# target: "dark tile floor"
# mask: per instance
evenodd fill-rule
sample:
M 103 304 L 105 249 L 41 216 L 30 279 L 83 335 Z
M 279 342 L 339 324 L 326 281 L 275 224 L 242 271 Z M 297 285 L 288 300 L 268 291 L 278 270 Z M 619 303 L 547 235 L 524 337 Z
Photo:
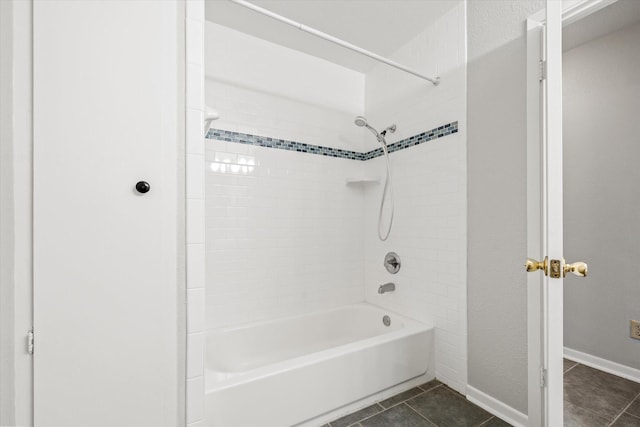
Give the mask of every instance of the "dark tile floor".
M 331 422 L 323 427 L 453 427 L 481 426 L 486 427 L 501 427 L 510 425 L 470 402 L 463 396 L 436 380 L 429 382 L 394 396 Z
M 463 396 L 436 380 L 433 380 L 331 422 L 322 427 L 469 427 L 473 426 L 492 427 L 510 426 L 510 425 L 470 402 Z M 564 427 L 640 427 L 640 384 L 564 359 Z
M 564 364 L 564 427 L 604 427 L 608 426 L 617 427 L 640 427 L 640 384 L 565 359 Z

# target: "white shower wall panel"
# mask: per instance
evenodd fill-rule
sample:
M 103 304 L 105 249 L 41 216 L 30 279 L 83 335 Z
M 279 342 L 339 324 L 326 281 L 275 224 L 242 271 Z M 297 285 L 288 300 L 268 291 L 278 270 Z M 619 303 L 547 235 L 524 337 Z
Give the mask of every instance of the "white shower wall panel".
M 354 115 L 361 115 L 364 109 L 364 75 L 331 62 L 245 34 L 208 21 L 205 25 L 206 104 L 220 112 L 220 119 L 214 123 L 216 128 L 227 130 L 362 152 L 365 135 L 353 125 Z
M 206 94 L 206 104 L 220 112 L 220 119 L 214 123 L 214 127 L 224 130 L 331 147 L 354 151 L 363 151 L 364 134 L 353 123 L 354 117 L 362 112 L 362 108 L 346 112 L 329 108 L 323 105 L 305 102 L 275 94 L 222 82 L 207 78 L 205 82 Z M 316 85 L 317 81 L 309 84 Z
M 406 138 L 429 129 L 457 120 L 462 124 L 466 115 L 466 76 L 465 1 L 450 1 L 451 8 L 389 57 L 429 75 L 440 77 L 440 83 L 437 87 L 430 83 L 384 65 L 378 65 L 365 75 L 365 113 L 370 122 L 384 126 L 388 123 L 398 123 L 398 131 L 388 138 L 389 143 Z M 375 148 L 375 140 L 369 139 L 367 147 Z
M 207 303 L 207 328 L 215 328 L 325 309 L 362 301 L 364 293 L 363 276 L 363 193 L 360 188 L 345 185 L 345 178 L 363 170 L 364 162 L 214 140 L 205 140 Z
M 435 325 L 436 377 L 458 390 L 463 390 L 466 383 L 466 209 L 465 141 L 459 132 L 444 138 L 390 154 L 395 202 L 394 224 L 390 236 L 385 243 L 377 239 L 377 215 L 382 188 L 372 187 L 365 193 L 365 211 L 369 212 L 365 225 L 365 283 L 366 301 Z M 398 252 L 402 262 L 401 270 L 393 277 L 385 269 L 382 262 L 388 251 Z M 373 175 L 384 170 L 384 158 L 378 158 L 368 162 L 369 174 Z M 378 286 L 389 281 L 396 283 L 396 291 L 382 295 L 377 293 Z
M 393 54 L 391 58 L 428 74 L 440 76 L 441 84 L 436 86 L 384 66 L 376 66 L 366 77 L 365 112 L 370 123 L 381 128 L 395 122 L 399 130 L 387 138 L 390 143 L 458 120 L 458 133 L 390 154 L 396 204 L 393 228 L 387 242 L 380 242 L 377 237 L 378 211 L 382 187 L 368 186 L 365 193 L 365 279 L 366 301 L 435 325 L 436 377 L 464 394 L 467 382 L 466 253 L 466 75 L 465 1 L 451 2 L 451 8 L 408 43 Z M 382 261 L 387 251 L 397 251 L 402 261 L 401 271 L 393 277 L 383 268 Z M 384 176 L 384 159 L 380 157 L 366 162 L 367 175 Z M 395 293 L 377 294 L 378 285 L 389 281 L 397 283 Z M 371 148 L 375 148 L 375 139 L 371 138 Z

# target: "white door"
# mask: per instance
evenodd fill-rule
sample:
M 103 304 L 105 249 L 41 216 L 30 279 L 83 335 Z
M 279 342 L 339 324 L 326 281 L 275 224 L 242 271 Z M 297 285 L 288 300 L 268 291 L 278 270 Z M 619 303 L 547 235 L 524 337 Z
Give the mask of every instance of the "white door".
M 547 426 L 561 426 L 563 422 L 563 374 L 562 370 L 563 336 L 563 275 L 562 156 L 562 2 L 547 0 L 545 25 L 530 20 L 528 24 L 528 108 L 528 218 L 528 256 L 532 258 L 527 265 L 529 273 L 528 283 L 529 363 L 529 423 L 530 427 Z
M 529 423 L 530 427 L 563 425 L 563 278 L 568 273 L 586 276 L 586 263 L 566 264 L 563 255 L 563 187 L 562 166 L 563 162 L 562 131 L 562 31 L 563 17 L 562 2 L 555 0 L 546 0 L 546 16 L 539 21 L 528 20 L 528 75 L 527 79 L 528 117 L 527 179 L 528 185 L 527 242 L 529 258 L 526 265 L 529 272 L 528 284 L 529 408 Z
M 174 1 L 95 1 L 35 0 L 33 9 L 34 87 L 34 414 L 35 426 L 180 426 L 178 404 L 180 372 L 178 367 L 177 210 L 178 87 L 178 3 Z M 138 181 L 148 181 L 151 190 L 143 194 L 135 189 Z
M 555 0 L 547 0 L 546 8 L 547 12 L 545 44 L 545 78 L 543 82 L 545 113 L 545 121 L 543 151 L 543 217 L 542 244 L 545 256 L 548 257 L 548 274 L 544 276 L 542 299 L 543 313 L 541 325 L 542 333 L 544 380 L 543 406 L 545 418 L 544 426 L 563 426 L 563 263 L 563 190 L 562 167 L 563 163 L 562 134 L 562 2 Z

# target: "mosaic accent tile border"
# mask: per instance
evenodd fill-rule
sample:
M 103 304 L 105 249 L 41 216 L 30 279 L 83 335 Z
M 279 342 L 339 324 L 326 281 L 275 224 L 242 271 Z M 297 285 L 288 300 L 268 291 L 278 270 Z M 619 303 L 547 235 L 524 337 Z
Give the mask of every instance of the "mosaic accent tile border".
M 320 155 L 348 159 L 366 161 L 383 155 L 383 151 L 381 147 L 364 153 L 292 141 L 250 134 L 229 131 L 218 129 L 210 129 L 205 138 L 252 145 Z M 455 121 L 410 137 L 388 145 L 388 151 L 390 153 L 414 146 L 458 132 L 458 122 Z

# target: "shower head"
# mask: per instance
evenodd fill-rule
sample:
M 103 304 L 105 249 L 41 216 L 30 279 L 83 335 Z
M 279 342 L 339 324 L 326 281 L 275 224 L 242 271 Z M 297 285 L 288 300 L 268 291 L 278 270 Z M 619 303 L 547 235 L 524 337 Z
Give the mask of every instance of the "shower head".
M 366 118 L 365 118 L 361 116 L 357 116 L 354 121 L 355 124 L 359 127 L 364 127 L 368 129 L 375 135 L 378 140 L 382 143 L 381 139 L 381 135 L 379 134 L 377 130 L 376 130 L 368 124 Z
M 380 133 L 375 129 L 369 125 L 366 118 L 361 116 L 357 116 L 354 121 L 355 124 L 360 127 L 365 127 L 371 131 L 375 136 L 378 141 L 383 145 L 386 146 L 386 142 L 384 138 L 389 130 L 393 134 L 396 130 L 396 125 L 394 124 L 388 127 L 381 132 Z
M 357 126 L 362 127 L 367 126 L 367 119 L 361 116 L 357 116 L 354 121 Z

